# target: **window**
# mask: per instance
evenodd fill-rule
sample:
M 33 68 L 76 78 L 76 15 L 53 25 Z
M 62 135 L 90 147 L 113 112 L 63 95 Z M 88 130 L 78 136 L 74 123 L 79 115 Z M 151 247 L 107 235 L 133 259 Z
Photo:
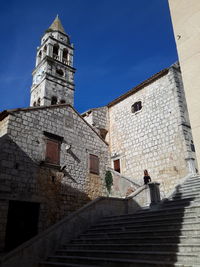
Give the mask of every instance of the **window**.
M 195 147 L 192 139 L 191 141 L 191 145 L 190 143 L 191 151 L 195 152 Z
M 99 172 L 99 160 L 98 156 L 90 154 L 89 157 L 89 167 L 90 173 L 97 174 L 98 176 Z
M 66 101 L 62 99 L 63 100 L 60 100 L 61 105 L 62 104 L 66 103 Z
M 56 73 L 61 76 L 64 76 L 64 73 L 62 69 L 56 69 Z
M 58 59 L 58 57 L 59 45 L 58 44 L 54 44 L 53 49 L 53 58 Z
M 68 51 L 65 47 L 65 49 L 63 49 L 63 63 L 65 63 L 66 65 L 68 58 Z
M 135 102 L 132 106 L 131 109 L 132 113 L 134 113 L 142 109 L 142 102 L 141 101 L 137 101 L 139 102 Z
M 43 51 L 45 55 L 47 52 L 47 46 L 45 45 Z
M 39 97 L 37 101 L 37 106 L 40 106 L 41 103 L 41 99 Z
M 120 173 L 120 159 L 115 160 L 113 162 L 114 166 L 114 170 Z
M 46 132 L 44 132 L 44 134 L 46 138 L 45 140 L 46 144 L 45 158 L 45 162 L 52 164 L 59 165 L 60 161 L 60 151 L 61 145 L 63 138 L 59 136 Z
M 51 99 L 51 105 L 56 105 L 57 103 L 57 97 L 53 96 Z

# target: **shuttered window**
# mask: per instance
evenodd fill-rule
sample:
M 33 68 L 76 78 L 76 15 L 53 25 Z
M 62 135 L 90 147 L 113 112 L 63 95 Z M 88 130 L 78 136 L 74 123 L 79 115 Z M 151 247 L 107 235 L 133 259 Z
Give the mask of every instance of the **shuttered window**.
M 60 162 L 60 142 L 56 140 L 50 139 L 46 139 L 46 150 L 45 161 L 52 164 L 57 164 L 57 166 Z
M 99 174 L 99 160 L 98 156 L 90 154 L 89 157 L 89 163 L 90 173 L 97 174 Z
M 114 160 L 114 170 L 120 173 L 120 160 L 118 159 L 116 160 Z

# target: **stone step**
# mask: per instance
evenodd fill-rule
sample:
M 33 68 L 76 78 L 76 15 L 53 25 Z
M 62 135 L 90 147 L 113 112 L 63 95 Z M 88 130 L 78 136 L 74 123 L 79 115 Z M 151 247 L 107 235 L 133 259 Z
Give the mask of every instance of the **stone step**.
M 103 218 L 99 221 L 98 225 L 110 222 L 117 222 L 115 221 L 121 222 L 129 220 L 135 220 L 133 221 L 144 219 L 150 220 L 154 218 L 162 217 L 163 218 L 169 219 L 174 216 L 181 218 L 189 217 L 195 215 L 195 210 L 197 207 L 191 208 L 193 207 L 187 208 L 185 208 L 181 210 L 180 209 L 175 207 L 171 207 L 171 208 L 159 210 L 148 212 L 144 212 L 132 214 L 128 214 L 119 216 L 107 217 Z
M 157 218 L 158 217 L 154 217 L 150 219 L 152 220 L 147 220 L 146 218 L 142 218 L 135 220 L 135 218 L 129 219 L 128 219 L 125 221 L 117 221 L 119 220 L 109 222 L 101 223 L 101 224 L 99 223 L 95 225 L 91 226 L 90 230 L 91 229 L 94 229 L 99 228 L 99 229 L 116 226 L 117 227 L 125 227 L 135 225 L 146 226 L 153 224 L 155 225 L 156 223 L 161 224 L 165 224 L 166 222 L 166 218 L 161 217 Z M 200 220 L 198 217 L 194 216 L 190 216 L 184 217 L 176 215 L 176 216 L 167 219 L 167 221 L 169 224 L 176 223 L 182 224 L 187 223 L 199 222 Z
M 155 251 L 125 251 L 121 250 L 119 254 L 119 251 L 111 250 L 62 250 L 58 250 L 55 255 L 50 258 L 65 258 L 65 256 L 69 256 L 88 257 L 114 258 L 121 259 L 140 259 L 151 260 L 152 256 L 154 260 L 170 261 L 174 261 L 175 260 L 190 262 L 195 261 L 197 257 L 197 254 L 193 253 L 181 253 L 177 252 Z
M 199 203 L 195 203 L 195 204 L 189 207 L 182 207 L 181 211 L 180 208 L 175 206 L 176 207 L 167 207 L 163 206 L 163 203 L 168 202 L 170 201 L 167 199 L 166 199 L 156 207 L 156 209 L 154 208 L 146 210 L 141 209 L 134 213 L 125 214 L 119 215 L 115 215 L 103 217 L 100 221 L 100 222 L 104 221 L 120 219 L 127 218 L 135 218 L 152 216 L 156 216 L 159 214 L 164 214 L 168 215 L 173 213 L 184 213 L 185 214 L 189 212 L 196 212 L 196 208 L 200 208 L 200 204 Z
M 186 186 L 191 187 L 199 186 L 200 184 L 200 179 L 197 180 L 187 181 L 183 183 L 183 184 L 179 186 L 180 188 L 183 187 L 188 187 Z
M 186 202 L 187 198 L 190 202 L 191 201 L 190 199 L 192 199 L 192 201 L 198 201 L 200 200 L 200 195 L 199 193 L 191 192 L 189 193 L 177 193 L 173 195 L 170 199 L 171 201 L 176 200 L 180 200 L 178 199 L 183 200 L 185 200 Z
M 54 262 L 49 262 L 45 261 L 47 262 L 41 262 L 39 263 L 39 267 L 53 266 L 56 267 L 62 266 L 69 267 L 99 267 L 99 265 L 87 265 L 83 264 L 85 265 L 79 263 L 75 264 L 77 263 L 70 263 Z
M 174 229 L 178 230 L 183 229 L 191 229 L 195 228 L 196 229 L 200 229 L 200 220 L 199 220 L 195 222 L 194 221 L 190 222 L 183 222 L 185 223 L 179 222 L 169 222 L 171 223 L 165 221 L 162 223 L 153 222 L 149 222 L 147 225 L 146 221 L 144 221 L 144 225 L 141 225 L 141 223 L 134 223 L 130 225 L 124 225 L 124 224 L 120 226 L 118 225 L 109 225 L 106 227 L 101 227 L 95 226 L 90 228 L 86 233 L 99 232 L 99 233 L 103 232 L 116 231 L 114 230 L 121 231 L 131 230 L 138 229 L 147 229 L 145 230 L 152 229 L 156 229 L 154 230 L 161 229 L 170 229 L 174 230 Z
M 164 206 L 165 205 L 167 204 L 167 205 L 182 206 L 187 207 L 193 203 L 195 199 L 194 195 L 193 197 L 181 198 L 175 199 L 175 200 L 173 199 L 169 199 L 163 202 Z
M 113 243 L 109 244 L 103 244 L 96 243 L 92 244 L 68 244 L 62 248 L 65 250 L 93 250 L 105 250 L 103 249 L 110 250 L 115 250 L 122 251 L 120 250 L 129 251 L 139 251 L 143 250 L 144 251 L 165 251 L 182 252 L 186 253 L 193 252 L 200 252 L 200 244 L 187 244 L 167 243 L 146 243 L 142 244 L 136 243 L 129 244 L 131 243 L 123 244 L 117 244 Z
M 145 267 L 149 267 L 153 266 L 162 267 L 191 267 L 195 266 L 192 264 L 184 263 L 175 263 L 175 261 L 171 262 L 155 261 L 156 260 L 149 261 L 151 260 L 124 259 L 108 258 L 90 257 L 71 256 L 67 256 L 63 257 L 53 257 L 48 259 L 56 265 L 53 266 L 60 266 L 55 264 L 61 262 L 69 264 L 70 263 L 76 263 L 80 265 L 78 266 L 82 266 L 86 264 L 92 265 L 97 264 L 98 266 L 115 267 L 119 267 L 117 266 L 124 267 L 140 267 L 138 266 Z M 41 264 L 43 265 L 41 266 L 48 266 L 46 262 Z
M 200 188 L 200 182 L 199 184 L 192 186 L 188 184 L 189 185 L 184 185 L 184 184 L 181 186 L 175 189 L 178 193 L 179 192 L 182 190 L 182 191 L 186 191 L 193 190 L 191 191 L 196 190 L 198 191 Z
M 182 229 L 178 230 L 174 229 L 174 230 L 163 229 L 159 230 L 160 229 L 154 230 L 155 229 L 143 230 L 136 230 L 116 231 L 110 232 L 112 231 L 101 233 L 85 233 L 80 235 L 80 239 L 91 238 L 95 238 L 102 237 L 109 238 L 122 237 L 120 238 L 128 237 L 132 237 L 134 238 L 142 235 L 144 237 L 152 237 L 152 239 L 160 235 L 164 236 L 175 235 L 173 236 L 178 236 L 182 235 L 190 237 L 191 235 L 193 236 L 197 235 L 198 237 L 200 234 L 200 230 L 199 228 L 197 229 Z
M 113 244 L 111 243 L 120 244 L 125 244 L 127 243 L 132 244 L 136 243 L 141 244 L 148 243 L 157 243 L 164 244 L 162 243 L 191 244 L 199 244 L 200 242 L 200 237 L 191 235 L 190 237 L 181 235 L 172 235 L 164 236 L 160 235 L 158 236 L 153 236 L 155 237 L 150 236 L 146 237 L 146 236 L 123 237 L 124 238 L 118 237 L 119 236 L 113 238 L 109 237 L 110 238 L 104 237 L 89 238 L 79 239 L 75 239 L 70 242 L 73 244 L 93 244 L 97 243 L 102 244 Z

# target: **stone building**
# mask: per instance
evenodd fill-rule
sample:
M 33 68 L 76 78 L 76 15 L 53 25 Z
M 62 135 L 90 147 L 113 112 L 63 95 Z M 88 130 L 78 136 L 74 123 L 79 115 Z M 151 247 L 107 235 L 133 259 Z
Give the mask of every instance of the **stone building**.
M 192 130 L 193 135 L 196 148 L 196 153 L 198 164 L 200 164 L 200 111 L 199 107 L 200 97 L 199 89 L 200 79 L 199 73 L 200 65 L 200 40 L 199 36 L 200 26 L 200 2 L 197 0 L 193 0 L 189 1 L 185 0 L 168 0 L 169 4 L 171 15 L 174 32 L 175 39 L 181 68 L 187 103 Z
M 10 250 L 56 222 L 71 212 L 76 210 L 94 198 L 107 194 L 104 179 L 107 168 L 114 169 L 114 182 L 112 196 L 123 196 L 120 191 L 119 179 L 115 179 L 116 173 L 127 182 L 125 191 L 129 192 L 134 183 L 138 185 L 142 183 L 143 170 L 148 168 L 153 180 L 160 181 L 163 194 L 167 195 L 182 178 L 195 171 L 194 162 L 195 155 L 194 148 L 179 66 L 176 64 L 167 69 L 163 70 L 105 106 L 89 110 L 81 115 L 73 108 L 74 96 L 74 85 L 73 76 L 75 72 L 73 65 L 73 46 L 60 21 L 57 17 L 42 38 L 41 45 L 37 50 L 36 65 L 33 75 L 33 83 L 31 89 L 31 107 L 4 111 L 0 114 L 0 169 L 0 249 Z

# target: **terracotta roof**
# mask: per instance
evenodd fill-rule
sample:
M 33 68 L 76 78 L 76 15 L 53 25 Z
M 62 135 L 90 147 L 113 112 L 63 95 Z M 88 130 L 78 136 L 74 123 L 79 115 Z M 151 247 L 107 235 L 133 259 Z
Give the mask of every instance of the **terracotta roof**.
M 62 24 L 58 16 L 58 14 L 55 19 L 51 25 L 48 29 L 49 30 L 58 31 L 63 33 L 66 34 L 66 33 L 63 26 L 62 25 Z
M 169 68 L 165 68 L 167 69 L 162 70 L 159 72 L 155 74 L 146 80 L 130 90 L 126 93 L 120 96 L 111 102 L 107 104 L 109 105 L 106 106 L 110 107 L 116 104 L 133 94 L 140 90 L 146 86 L 150 84 L 156 80 L 167 74 L 169 72 Z

